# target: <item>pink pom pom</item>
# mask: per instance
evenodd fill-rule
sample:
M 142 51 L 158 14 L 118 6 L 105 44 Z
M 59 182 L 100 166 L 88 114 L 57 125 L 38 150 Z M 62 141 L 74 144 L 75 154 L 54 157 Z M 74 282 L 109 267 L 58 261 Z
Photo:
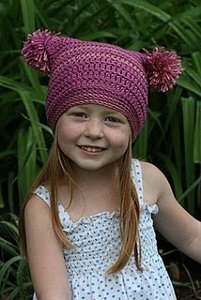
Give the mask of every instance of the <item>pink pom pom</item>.
M 176 80 L 182 72 L 183 70 L 181 64 L 181 60 L 179 56 L 174 52 L 167 51 L 166 52 L 164 48 L 155 48 L 152 53 L 148 54 L 146 58 L 146 62 L 148 79 L 149 84 L 153 89 L 165 92 L 171 89 L 172 89 L 176 82 Z
M 48 43 L 59 34 L 57 34 L 50 32 L 46 29 L 47 30 L 41 30 L 39 29 L 33 33 L 28 35 L 28 39 L 25 42 L 21 52 L 24 58 L 26 63 L 30 65 L 32 67 L 40 71 L 41 73 L 49 75 L 50 73 L 50 66 L 48 54 Z

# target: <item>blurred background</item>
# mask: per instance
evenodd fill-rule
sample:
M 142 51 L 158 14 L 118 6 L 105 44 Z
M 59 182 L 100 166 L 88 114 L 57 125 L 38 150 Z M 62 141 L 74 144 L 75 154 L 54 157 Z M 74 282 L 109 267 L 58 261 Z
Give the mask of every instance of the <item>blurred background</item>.
M 32 293 L 32 286 L 26 260 L 20 256 L 17 225 L 20 207 L 29 188 L 48 155 L 48 150 L 52 140 L 52 131 L 47 127 L 44 111 L 45 98 L 48 78 L 42 76 L 25 65 L 20 55 L 20 51 L 27 35 L 39 28 L 48 29 L 70 37 L 74 37 L 86 40 L 104 41 L 130 49 L 140 51 L 144 48 L 151 52 L 154 47 L 164 46 L 167 50 L 175 50 L 182 59 L 184 71 L 182 76 L 178 79 L 176 88 L 167 94 L 150 92 L 149 113 L 146 125 L 133 145 L 133 155 L 138 158 L 150 161 L 157 165 L 165 174 L 170 182 L 178 201 L 194 216 L 201 221 L 201 1 L 197 0 L 164 1 L 152 0 L 56 0 L 0 0 L 0 144 L 0 299 L 31 299 Z M 158 237 L 159 249 L 175 287 L 178 299 L 201 299 L 201 270 L 200 265 L 190 260 L 165 241 L 159 234 Z

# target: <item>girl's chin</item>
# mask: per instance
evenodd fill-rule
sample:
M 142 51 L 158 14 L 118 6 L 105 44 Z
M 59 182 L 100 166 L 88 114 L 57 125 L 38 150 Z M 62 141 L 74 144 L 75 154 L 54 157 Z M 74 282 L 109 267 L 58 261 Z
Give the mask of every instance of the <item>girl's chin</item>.
M 105 169 L 111 168 L 114 162 L 115 161 L 101 162 L 96 162 L 92 161 L 94 162 L 72 162 L 72 166 L 75 172 L 79 170 L 85 171 L 89 172 L 102 171 Z

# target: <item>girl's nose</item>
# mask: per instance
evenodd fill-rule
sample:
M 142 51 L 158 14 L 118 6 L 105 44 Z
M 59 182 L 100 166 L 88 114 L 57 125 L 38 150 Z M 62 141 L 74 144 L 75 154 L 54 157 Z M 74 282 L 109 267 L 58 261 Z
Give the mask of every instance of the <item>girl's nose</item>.
M 96 119 L 90 119 L 92 120 L 88 120 L 88 121 L 85 125 L 85 130 L 84 132 L 86 137 L 92 138 L 95 139 L 103 137 L 103 125 L 101 121 Z

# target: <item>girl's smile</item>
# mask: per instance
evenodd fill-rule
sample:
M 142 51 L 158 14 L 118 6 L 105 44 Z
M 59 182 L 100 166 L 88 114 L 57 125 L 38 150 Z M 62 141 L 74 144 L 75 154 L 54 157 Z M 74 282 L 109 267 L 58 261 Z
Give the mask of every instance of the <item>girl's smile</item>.
M 75 106 L 71 108 L 59 118 L 56 131 L 59 145 L 64 154 L 70 158 L 75 164 L 77 166 L 83 169 L 90 170 L 96 170 L 104 167 L 112 163 L 121 157 L 127 149 L 131 132 L 129 124 L 125 116 L 122 114 L 112 109 L 100 105 L 88 104 L 86 105 Z
M 101 152 L 105 150 L 106 150 L 106 148 L 98 147 L 90 146 L 86 146 L 82 145 L 84 146 L 79 146 L 81 149 L 85 151 L 91 153 L 95 153 L 93 154 Z

